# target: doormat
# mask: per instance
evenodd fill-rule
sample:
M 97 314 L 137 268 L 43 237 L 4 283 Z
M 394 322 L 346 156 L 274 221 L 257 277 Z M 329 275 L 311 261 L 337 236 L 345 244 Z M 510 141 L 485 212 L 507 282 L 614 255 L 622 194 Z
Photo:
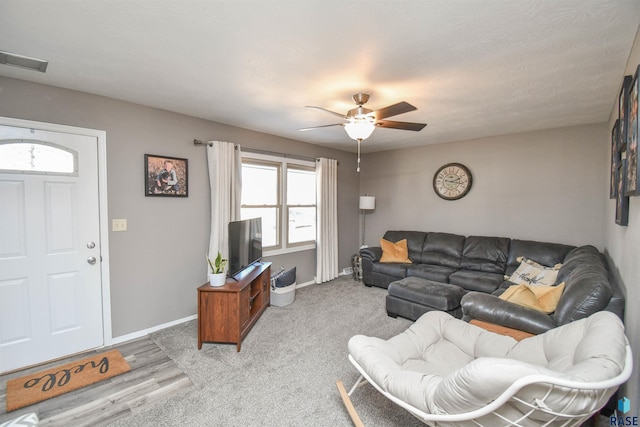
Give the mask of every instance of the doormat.
M 39 372 L 7 381 L 6 408 L 6 413 L 45 400 L 130 371 L 131 369 L 118 350 L 112 350 L 105 353 L 99 354 Z

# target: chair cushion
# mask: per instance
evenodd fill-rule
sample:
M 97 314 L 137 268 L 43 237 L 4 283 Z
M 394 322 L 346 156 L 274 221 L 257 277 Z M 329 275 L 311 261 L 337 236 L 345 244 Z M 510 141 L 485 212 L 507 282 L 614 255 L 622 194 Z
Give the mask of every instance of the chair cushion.
M 28 413 L 17 417 L 17 418 L 10 420 L 0 424 L 0 427 L 18 427 L 39 426 L 39 419 L 36 413 Z
M 596 313 L 589 317 L 551 330 L 543 334 L 518 342 L 512 338 L 492 333 L 438 311 L 431 311 L 421 317 L 404 332 L 387 340 L 359 335 L 352 337 L 348 344 L 350 354 L 377 385 L 390 394 L 427 413 L 452 414 L 476 410 L 493 401 L 517 380 L 530 375 L 543 375 L 577 381 L 603 381 L 621 374 L 625 364 L 626 340 L 621 320 L 613 314 L 605 311 Z M 566 413 L 582 413 L 586 406 L 592 404 L 593 397 L 589 392 L 585 395 L 569 396 L 560 388 L 545 403 L 552 407 L 567 404 Z M 533 384 L 520 390 L 517 395 L 531 403 L 540 390 Z

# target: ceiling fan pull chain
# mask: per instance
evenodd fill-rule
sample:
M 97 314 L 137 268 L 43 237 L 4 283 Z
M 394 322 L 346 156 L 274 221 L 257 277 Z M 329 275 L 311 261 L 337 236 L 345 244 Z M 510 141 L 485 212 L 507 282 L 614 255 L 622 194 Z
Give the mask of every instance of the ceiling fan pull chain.
M 357 141 L 358 158 L 357 159 L 357 171 L 359 174 L 360 170 L 360 147 L 362 139 L 359 138 Z

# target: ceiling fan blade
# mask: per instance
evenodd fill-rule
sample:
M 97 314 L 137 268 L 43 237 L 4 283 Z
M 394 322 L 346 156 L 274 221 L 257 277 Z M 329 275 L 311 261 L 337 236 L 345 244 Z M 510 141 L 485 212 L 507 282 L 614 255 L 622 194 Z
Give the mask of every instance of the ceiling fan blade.
M 380 120 L 385 118 L 390 117 L 408 112 L 413 111 L 417 109 L 416 107 L 408 103 L 403 101 L 374 111 L 372 114 L 375 115 L 376 120 Z
M 312 127 L 298 129 L 298 131 L 306 131 L 315 129 L 320 128 L 330 127 L 335 126 L 344 126 L 344 124 L 340 123 L 335 123 L 337 124 L 332 124 L 316 126 Z
M 307 108 L 311 108 L 320 110 L 331 114 L 345 119 L 348 118 L 343 114 L 338 113 L 324 108 L 315 106 L 304 106 Z
M 427 124 L 421 123 L 404 122 L 394 121 L 382 120 L 377 122 L 376 121 L 376 126 L 386 128 L 405 130 L 418 131 L 422 130 Z

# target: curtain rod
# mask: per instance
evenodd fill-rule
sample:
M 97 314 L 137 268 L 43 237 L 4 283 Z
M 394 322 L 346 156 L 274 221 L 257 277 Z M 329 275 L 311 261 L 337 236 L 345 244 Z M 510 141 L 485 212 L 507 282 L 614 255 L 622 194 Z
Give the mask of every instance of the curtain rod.
M 315 158 L 304 156 L 285 153 L 282 153 L 264 150 L 255 149 L 247 148 L 242 148 L 242 151 L 250 153 L 268 155 L 276 156 L 280 157 L 289 158 L 300 160 L 311 161 L 315 162 L 317 159 Z M 194 138 L 194 145 L 212 146 L 213 144 L 210 142 L 205 142 Z

